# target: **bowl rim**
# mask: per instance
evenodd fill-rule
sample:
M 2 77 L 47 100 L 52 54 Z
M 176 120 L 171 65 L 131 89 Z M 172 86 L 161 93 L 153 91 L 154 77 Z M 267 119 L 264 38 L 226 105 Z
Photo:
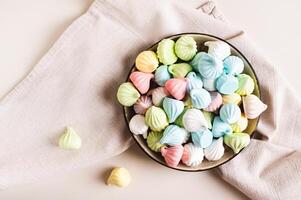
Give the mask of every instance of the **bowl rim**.
M 243 59 L 247 62 L 256 79 L 256 80 L 258 87 L 258 95 L 260 99 L 261 97 L 260 83 L 253 67 L 249 61 L 240 50 L 239 50 L 233 45 L 229 42 L 217 36 L 205 33 L 191 32 L 183 32 L 181 33 L 173 34 L 164 37 L 159 40 L 146 48 L 143 49 L 143 51 L 149 50 L 151 48 L 155 46 L 161 41 L 164 39 L 166 39 L 183 36 L 184 35 L 198 35 L 211 37 L 218 40 L 222 41 L 226 43 L 238 52 Z M 122 105 L 123 109 L 123 113 L 124 117 L 128 130 L 131 134 L 131 135 L 135 142 L 144 153 L 150 158 L 157 163 L 158 163 L 163 166 L 171 169 L 180 171 L 185 172 L 199 172 L 211 170 L 221 166 L 221 165 L 225 164 L 230 161 L 238 155 L 245 149 L 249 146 L 247 146 L 244 148 L 238 153 L 221 163 L 212 167 L 204 169 L 195 169 L 191 168 L 191 170 L 178 168 L 174 167 L 171 167 L 157 160 L 146 151 L 142 146 L 134 134 L 130 131 L 129 124 L 127 118 L 126 111 L 126 107 Z M 251 140 L 254 136 L 260 119 L 260 115 L 257 119 L 255 128 L 251 135 L 249 136 Z M 129 77 L 135 67 L 135 63 L 134 63 L 129 71 L 128 76 L 127 74 L 126 81 L 130 80 L 129 79 Z

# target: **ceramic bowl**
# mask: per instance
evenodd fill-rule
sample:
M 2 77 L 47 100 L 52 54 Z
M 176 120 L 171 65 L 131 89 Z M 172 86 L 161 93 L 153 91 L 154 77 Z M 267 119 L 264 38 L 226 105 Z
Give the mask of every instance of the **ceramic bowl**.
M 217 161 L 209 161 L 204 159 L 202 163 L 196 167 L 189 167 L 181 163 L 176 167 L 174 168 L 167 166 L 163 158 L 160 153 L 155 152 L 148 148 L 146 141 L 142 135 L 138 135 L 132 134 L 132 136 L 136 142 L 144 152 L 148 156 L 155 161 L 167 167 L 178 170 L 187 171 L 202 171 L 211 169 L 224 164 L 239 154 L 234 154 L 234 152 L 224 144 L 225 149 L 225 153 L 221 159 Z M 176 41 L 179 37 L 184 35 L 188 35 L 193 37 L 197 43 L 198 47 L 198 51 L 205 51 L 208 47 L 204 47 L 203 43 L 207 41 L 211 41 L 220 40 L 229 44 L 231 48 L 231 55 L 235 55 L 241 58 L 244 62 L 245 67 L 243 73 L 250 75 L 253 79 L 255 83 L 255 91 L 252 93 L 260 98 L 260 94 L 259 85 L 256 75 L 250 63 L 240 51 L 232 45 L 226 41 L 218 37 L 206 34 L 196 33 L 183 33 L 181 34 L 173 35 L 169 37 L 165 37 L 172 39 Z M 259 118 L 250 120 L 247 128 L 244 132 L 249 134 L 252 137 L 257 125 Z M 132 107 L 124 107 L 124 113 L 127 124 L 129 124 L 130 119 L 132 118 L 135 113 Z M 159 41 L 150 47 L 144 50 L 151 50 L 156 52 L 157 46 Z M 129 73 L 136 70 L 135 66 L 133 66 Z M 129 81 L 129 75 L 126 80 Z

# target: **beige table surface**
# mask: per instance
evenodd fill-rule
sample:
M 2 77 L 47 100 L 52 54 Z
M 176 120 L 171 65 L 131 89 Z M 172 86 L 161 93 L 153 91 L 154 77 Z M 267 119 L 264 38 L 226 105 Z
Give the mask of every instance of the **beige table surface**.
M 176 199 L 190 198 L 205 199 L 221 199 L 225 200 L 246 199 L 244 195 L 220 179 L 214 172 L 188 173 L 174 171 L 163 167 L 146 157 L 136 145 L 119 156 L 87 168 L 73 171 L 62 177 L 47 178 L 32 184 L 13 187 L 0 192 L 0 200 L 33 200 L 37 199 L 50 200 L 70 199 L 74 200 L 119 199 Z M 4 95 L 29 72 L 34 65 L 72 21 L 87 9 L 93 0 L 0 0 L 0 98 Z M 298 94 L 301 94 L 300 63 L 301 28 L 300 24 L 301 14 L 300 10 L 301 4 L 299 0 L 282 1 L 266 0 L 254 0 L 250 1 L 234 0 L 216 0 L 219 6 L 229 20 L 246 31 L 258 46 L 297 90 Z M 132 183 L 129 187 L 122 189 L 108 187 L 103 183 L 108 175 L 108 170 L 113 166 L 123 166 L 129 169 L 132 175 Z M 198 0 L 185 0 L 192 6 L 198 5 Z

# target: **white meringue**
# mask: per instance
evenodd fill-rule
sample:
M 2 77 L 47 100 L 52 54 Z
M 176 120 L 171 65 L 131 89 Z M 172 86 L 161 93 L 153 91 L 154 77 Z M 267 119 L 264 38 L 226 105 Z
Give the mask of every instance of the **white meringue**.
M 224 149 L 225 151 L 223 144 L 223 138 L 221 137 L 218 139 L 213 141 L 211 145 L 208 147 L 204 149 L 204 154 L 206 159 L 210 161 L 216 161 L 220 159 L 224 154 Z
M 133 116 L 130 121 L 129 123 L 129 127 L 131 132 L 136 135 L 143 135 L 144 138 L 148 137 L 147 136 L 148 127 L 146 123 L 145 124 L 145 119 L 143 115 L 136 114 L 138 115 Z

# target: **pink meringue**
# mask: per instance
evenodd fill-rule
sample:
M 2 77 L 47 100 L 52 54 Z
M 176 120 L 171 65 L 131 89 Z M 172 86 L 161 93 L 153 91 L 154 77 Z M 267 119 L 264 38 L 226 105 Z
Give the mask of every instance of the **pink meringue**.
M 148 96 L 141 96 L 134 105 L 134 109 L 135 113 L 144 115 L 147 109 L 151 107 L 152 105 L 152 101 L 150 97 Z
M 259 115 L 267 109 L 267 105 L 262 102 L 258 97 L 252 94 L 244 97 L 242 97 L 243 101 L 243 105 L 245 116 L 249 119 L 254 119 L 258 117 Z
M 170 79 L 165 83 L 165 87 L 170 94 L 175 98 L 178 100 L 182 100 L 185 97 L 187 85 L 187 80 L 183 78 L 173 78 L 171 79 Z
M 147 93 L 150 87 L 150 81 L 153 77 L 154 79 L 154 74 L 141 72 L 137 71 L 133 72 L 132 72 L 129 78 L 131 78 L 130 79 L 134 85 L 138 90 L 141 94 L 143 94 Z
M 177 146 L 167 147 L 162 147 L 161 149 L 161 153 L 164 158 L 167 165 L 171 167 L 177 167 L 182 157 L 184 149 L 182 145 L 175 145 Z
M 223 103 L 223 99 L 221 94 L 217 92 L 210 92 L 211 100 L 211 102 L 208 107 L 203 110 L 210 112 L 214 112 L 218 110 Z
M 161 106 L 162 104 L 162 102 L 164 98 L 165 97 L 169 96 L 169 94 L 165 87 L 159 87 L 149 91 L 148 94 L 152 96 L 152 101 L 155 106 Z

